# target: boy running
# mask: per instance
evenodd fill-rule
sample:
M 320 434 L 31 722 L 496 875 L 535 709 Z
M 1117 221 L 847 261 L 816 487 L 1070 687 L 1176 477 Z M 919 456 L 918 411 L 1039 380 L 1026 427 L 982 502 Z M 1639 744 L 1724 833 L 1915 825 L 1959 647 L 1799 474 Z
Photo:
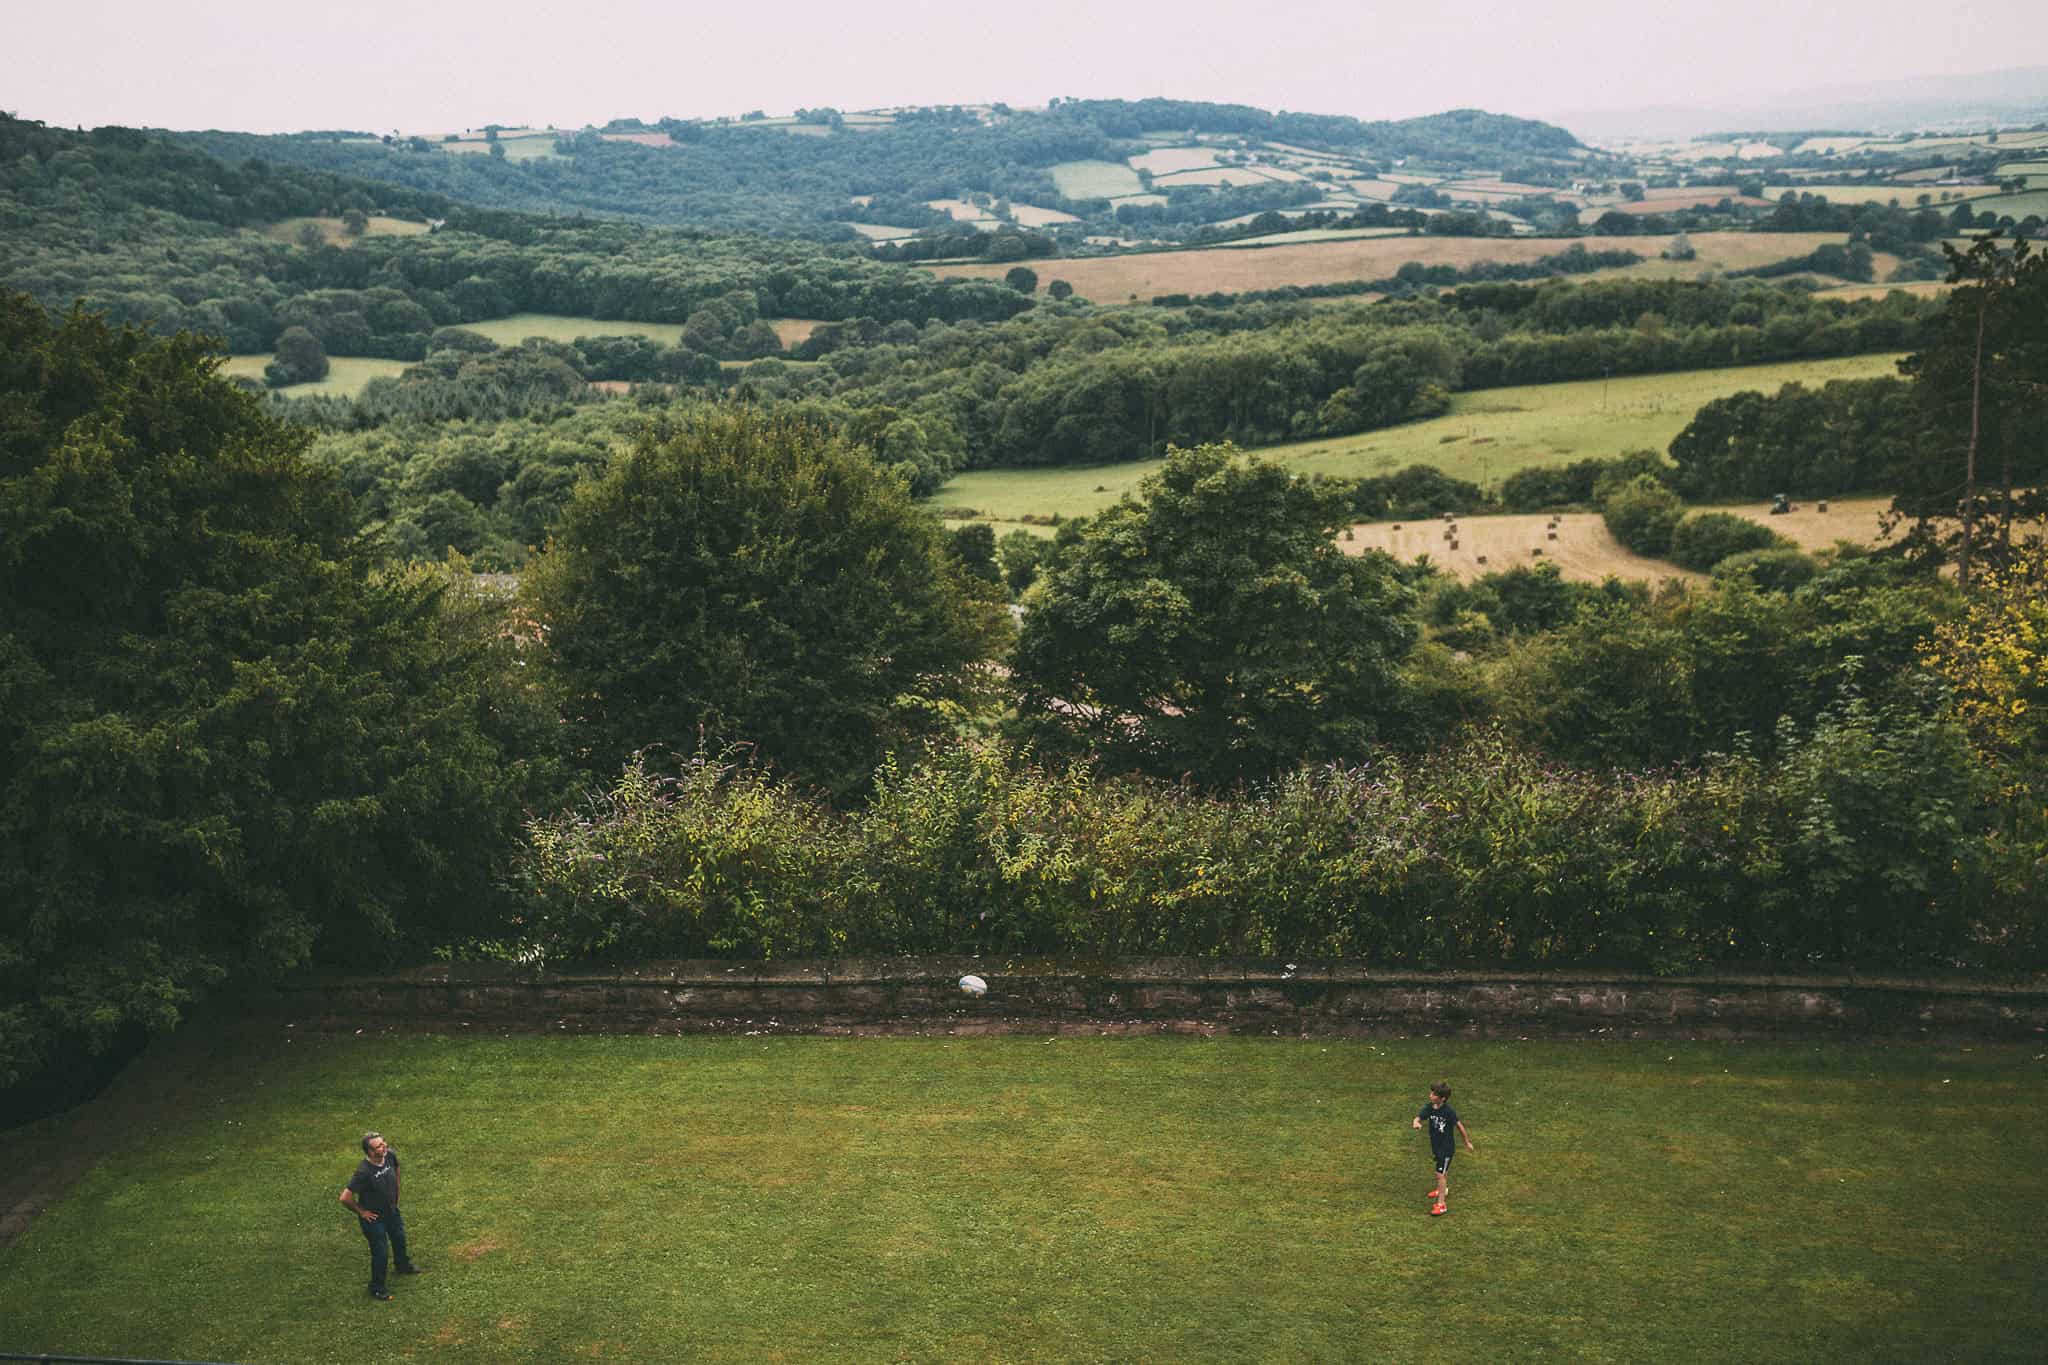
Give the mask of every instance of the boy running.
M 1463 1137 L 1467 1151 L 1474 1150 L 1469 1134 L 1454 1110 L 1449 1107 L 1450 1088 L 1447 1082 L 1439 1082 L 1431 1086 L 1429 1102 L 1412 1122 L 1414 1129 L 1428 1128 L 1437 1176 L 1437 1185 L 1428 1193 L 1433 1202 L 1431 1213 L 1435 1217 L 1447 1213 L 1448 1172 L 1456 1147 L 1456 1138 Z

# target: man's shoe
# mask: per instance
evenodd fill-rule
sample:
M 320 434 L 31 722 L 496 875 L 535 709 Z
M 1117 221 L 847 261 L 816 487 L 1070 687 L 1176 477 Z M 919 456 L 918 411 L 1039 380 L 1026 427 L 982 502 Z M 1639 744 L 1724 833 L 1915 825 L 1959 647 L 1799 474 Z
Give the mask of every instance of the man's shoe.
M 372 1299 L 380 1302 L 392 1300 L 393 1296 L 388 1290 L 382 1287 L 371 1287 L 368 1292 Z
M 1431 1216 L 1439 1216 L 1447 1214 L 1447 1205 L 1443 1203 L 1438 1203 L 1431 1208 Z
M 396 1273 L 403 1276 L 418 1275 L 423 1273 L 423 1268 L 413 1264 L 410 1264 L 402 1266 L 396 1267 Z

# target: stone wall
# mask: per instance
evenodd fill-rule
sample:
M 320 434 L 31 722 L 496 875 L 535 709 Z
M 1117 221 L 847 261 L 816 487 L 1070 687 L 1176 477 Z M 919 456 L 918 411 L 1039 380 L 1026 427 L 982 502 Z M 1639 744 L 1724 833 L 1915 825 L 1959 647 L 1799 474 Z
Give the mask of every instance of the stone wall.
M 1350 963 L 1135 959 L 1110 962 L 920 958 L 777 963 L 655 962 L 537 976 L 499 965 L 444 965 L 371 976 L 310 976 L 283 983 L 254 1002 L 260 1015 L 323 1032 L 373 1027 L 423 1031 L 720 1032 L 1220 1032 L 1542 1037 L 1613 1036 L 1726 1038 L 2039 1039 L 2048 1033 L 2048 981 L 1743 974 L 1672 978 L 1596 972 L 1403 972 Z M 957 980 L 970 971 L 987 979 L 990 994 L 974 1000 L 959 992 Z

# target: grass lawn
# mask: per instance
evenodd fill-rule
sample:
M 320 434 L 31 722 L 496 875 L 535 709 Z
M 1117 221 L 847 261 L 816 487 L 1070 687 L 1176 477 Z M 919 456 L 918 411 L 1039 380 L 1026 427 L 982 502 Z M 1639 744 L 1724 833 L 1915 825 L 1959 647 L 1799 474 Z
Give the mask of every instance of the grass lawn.
M 290 397 L 325 395 L 352 397 L 358 394 L 371 379 L 382 377 L 397 377 L 412 362 L 370 357 L 330 357 L 328 375 L 320 381 L 288 386 L 277 392 Z M 229 356 L 220 372 L 227 376 L 244 376 L 261 381 L 265 369 L 274 358 L 274 353 Z
M 1490 486 L 1522 469 L 1641 449 L 1664 450 L 1704 403 L 1748 388 L 1768 393 L 1793 380 L 1815 387 L 1833 379 L 1895 375 L 1897 356 L 1876 355 L 1473 391 L 1454 395 L 1449 415 L 1346 437 L 1332 437 L 1262 448 L 1259 455 L 1309 473 L 1356 477 L 1384 474 L 1418 463 L 1433 465 L 1458 478 Z M 936 492 L 931 503 L 941 509 L 971 508 L 982 519 L 1013 522 L 1022 515 L 1089 515 L 1113 503 L 1160 466 L 1155 459 L 1113 465 L 972 471 L 955 477 Z
M 124 1120 L 103 1160 L 0 1255 L 0 1350 L 306 1362 L 373 1359 L 1048 1360 L 1456 1359 L 1688 1360 L 2038 1359 L 2048 1181 L 2048 1065 L 2034 1048 L 1153 1038 L 366 1037 L 187 1044 L 153 1053 L 94 1108 Z M 394 1280 L 395 1303 L 367 1300 L 364 1243 L 334 1201 L 369 1125 L 387 1132 L 405 1163 L 407 1224 L 426 1277 Z M 1407 1124 L 1440 1074 L 1479 1147 L 1454 1165 L 1451 1217 L 1427 1217 L 1428 1145 Z

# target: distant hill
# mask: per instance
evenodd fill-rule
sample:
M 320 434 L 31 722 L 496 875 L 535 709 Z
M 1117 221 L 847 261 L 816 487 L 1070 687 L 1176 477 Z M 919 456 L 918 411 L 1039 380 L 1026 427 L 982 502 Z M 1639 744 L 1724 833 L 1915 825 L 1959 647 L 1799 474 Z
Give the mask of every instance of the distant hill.
M 1824 129 L 1877 133 L 2023 127 L 2048 119 L 2048 67 L 2036 66 L 1962 75 L 1809 87 L 1793 91 L 1698 105 L 1663 105 L 1621 109 L 1558 110 L 1547 116 L 1580 137 L 1599 141 L 1690 138 L 1734 130 L 1755 132 Z
M 379 180 L 492 208 L 629 217 L 660 224 L 840 239 L 950 227 L 999 200 L 1038 211 L 1014 220 L 1019 226 L 1060 224 L 1074 237 L 1120 231 L 1140 208 L 1148 235 L 1160 236 L 1233 216 L 1309 205 L 1328 198 L 1348 178 L 1371 178 L 1386 167 L 1415 164 L 1566 185 L 1586 152 L 1568 130 L 1551 124 L 1469 109 L 1404 120 L 1369 122 L 1343 116 L 1267 111 L 1248 106 L 1156 99 L 1058 101 L 1045 110 L 950 106 L 861 114 L 814 108 L 786 118 L 621 120 L 584 130 L 493 130 L 489 137 L 454 135 L 377 138 L 335 132 L 270 136 L 225 132 L 169 134 L 236 165 L 252 158 Z M 1081 163 L 1115 166 L 1175 140 L 1225 148 L 1235 161 L 1221 171 L 1194 170 L 1142 184 L 1134 170 L 1120 193 L 1083 192 L 1054 172 Z M 1311 175 L 1276 165 L 1276 154 L 1311 160 Z

